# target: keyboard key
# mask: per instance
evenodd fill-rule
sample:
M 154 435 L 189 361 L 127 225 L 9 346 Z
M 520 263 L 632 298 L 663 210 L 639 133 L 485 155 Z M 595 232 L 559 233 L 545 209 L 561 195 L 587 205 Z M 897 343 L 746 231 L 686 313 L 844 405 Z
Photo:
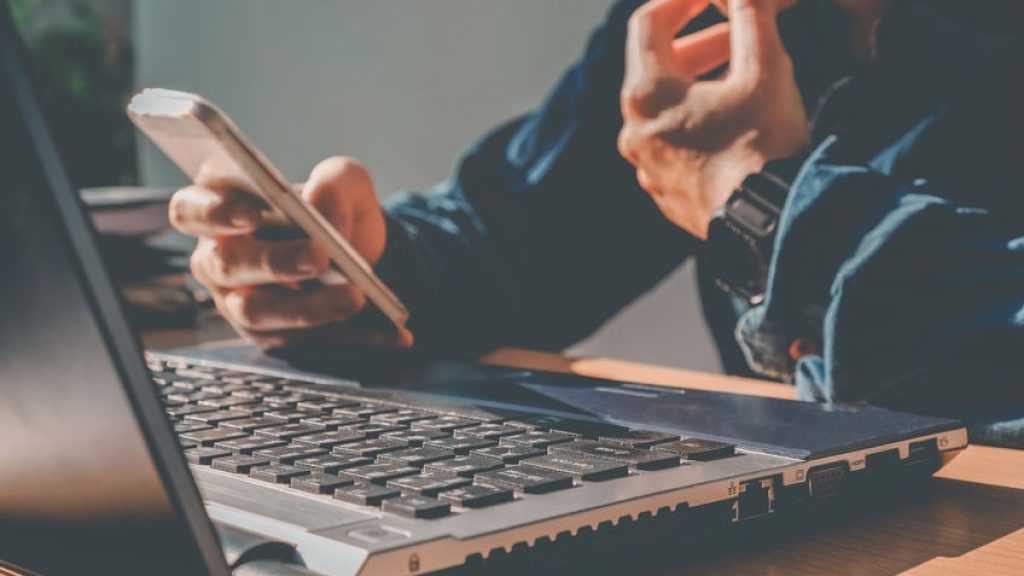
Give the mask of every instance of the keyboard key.
M 330 414 L 333 409 L 345 405 L 345 403 L 327 399 L 323 399 L 321 400 L 306 401 L 300 402 L 295 406 L 299 409 L 322 414 Z
M 443 501 L 447 501 L 454 505 L 470 508 L 480 508 L 513 500 L 513 493 L 511 489 L 479 484 L 475 484 L 444 491 L 438 494 L 438 498 Z
M 337 415 L 363 418 L 367 418 L 377 414 L 396 412 L 399 408 L 391 406 L 369 403 L 364 403 L 353 406 L 337 408 L 332 411 L 332 414 Z
M 246 419 L 249 415 L 241 411 L 230 410 L 221 410 L 213 412 L 207 412 L 189 415 L 185 417 L 185 421 L 192 422 L 199 422 L 215 426 L 221 423 L 229 420 Z
M 250 386 L 253 388 L 265 391 L 279 390 L 281 388 L 280 384 L 273 381 L 262 378 L 258 380 L 250 381 Z
M 332 452 L 336 454 L 374 457 L 382 453 L 399 450 L 408 447 L 408 443 L 403 440 L 388 438 L 379 438 L 338 445 L 333 448 Z
M 319 472 L 311 472 L 310 474 L 292 478 L 290 486 L 294 488 L 305 492 L 317 494 L 333 494 L 336 489 L 354 485 L 354 481 L 351 477 Z
M 264 415 L 264 417 L 276 420 L 281 424 L 285 424 L 296 423 L 305 418 L 313 416 L 313 414 L 306 412 L 286 409 L 284 410 L 269 409 Z
M 245 387 L 231 391 L 230 394 L 235 397 L 247 398 L 254 401 L 259 401 L 274 394 L 276 391 L 266 391 L 251 387 L 252 386 L 245 386 Z
M 214 429 L 201 430 L 188 432 L 181 434 L 181 438 L 193 441 L 202 446 L 213 446 L 216 442 L 234 439 L 247 436 L 244 432 L 227 429 L 216 428 Z
M 370 484 L 363 484 L 338 488 L 334 493 L 334 498 L 342 501 L 365 506 L 378 506 L 387 499 L 392 498 L 399 497 L 401 493 L 396 489 Z
M 477 420 L 445 415 L 432 419 L 412 422 L 410 426 L 414 430 L 434 430 L 449 433 L 457 429 L 477 425 L 481 423 Z
M 214 469 L 232 473 L 247 474 L 251 468 L 270 464 L 270 458 L 237 454 L 218 458 L 213 460 L 211 464 Z
M 287 441 L 269 437 L 260 437 L 244 437 L 231 440 L 221 441 L 215 443 L 215 447 L 232 451 L 230 452 L 241 454 L 251 454 L 258 450 L 273 448 L 287 445 Z
M 480 483 L 494 485 L 532 494 L 549 492 L 572 487 L 573 483 L 572 476 L 556 471 L 519 465 L 480 473 L 475 475 L 475 482 Z
M 627 432 L 609 436 L 603 436 L 598 439 L 602 441 L 625 445 L 637 448 L 649 448 L 657 444 L 678 440 L 680 436 L 667 433 L 654 431 L 634 430 L 628 430 Z
M 503 424 L 486 423 L 476 426 L 457 429 L 454 433 L 457 436 L 470 436 L 491 439 L 496 439 L 505 436 L 510 436 L 520 434 L 527 430 L 521 427 Z
M 272 483 L 288 483 L 294 478 L 308 475 L 312 472 L 308 469 L 290 465 L 269 465 L 251 468 L 249 475 L 254 479 Z
M 232 451 L 214 447 L 196 447 L 196 448 L 185 450 L 184 454 L 187 462 L 191 464 L 202 465 L 209 465 L 213 459 L 230 455 Z
M 471 478 L 478 473 L 497 469 L 503 466 L 499 460 L 470 455 L 471 456 L 463 456 L 448 460 L 444 460 L 427 464 L 423 468 L 424 472 L 429 472 L 457 476 L 462 476 Z
M 472 437 L 451 437 L 425 441 L 422 445 L 451 450 L 458 454 L 466 454 L 475 449 L 497 445 L 497 441 L 482 438 Z
M 678 441 L 657 445 L 658 449 L 673 452 L 685 460 L 706 461 L 735 455 L 735 446 L 731 444 L 696 438 L 686 438 Z
M 345 426 L 357 425 L 363 422 L 361 419 L 353 417 L 333 416 L 314 416 L 301 419 L 301 423 L 323 426 L 329 430 L 335 430 L 340 427 Z
M 179 406 L 166 408 L 165 411 L 170 417 L 183 417 L 192 414 L 215 411 L 217 409 L 213 407 L 197 405 L 185 405 L 183 406 Z
M 254 451 L 254 455 L 272 459 L 275 463 L 292 464 L 297 460 L 326 454 L 328 450 L 306 445 L 292 444 L 284 446 Z
M 469 454 L 487 458 L 493 458 L 507 464 L 516 463 L 523 459 L 545 454 L 545 450 L 527 445 L 500 445 L 490 447 L 472 450 Z
M 501 444 L 521 444 L 535 447 L 536 448 L 545 448 L 558 443 L 569 442 L 575 439 L 573 435 L 557 432 L 552 432 L 533 430 L 525 433 L 513 436 L 506 436 L 501 438 Z
M 422 496 L 404 496 L 395 498 L 384 500 L 381 507 L 383 511 L 411 518 L 430 519 L 443 517 L 450 513 L 450 504 Z
M 179 438 L 179 444 L 183 450 L 185 450 L 198 447 L 198 443 L 188 440 L 183 440 Z
M 441 438 L 448 437 L 449 433 L 439 430 L 435 430 L 426 429 L 422 430 L 401 430 L 383 433 L 382 437 L 387 438 L 391 438 L 403 440 L 407 442 L 412 446 L 420 446 L 424 441 Z
M 296 460 L 295 465 L 308 468 L 313 471 L 322 473 L 335 474 L 344 469 L 357 466 L 373 463 L 372 459 L 360 456 L 352 456 L 334 455 L 330 454 Z
M 267 428 L 260 428 L 255 431 L 255 435 L 270 436 L 281 439 L 290 440 L 302 436 L 325 431 L 325 427 L 310 424 L 294 423 Z
M 215 383 L 215 381 L 204 378 L 189 378 L 176 374 L 167 378 L 171 386 L 180 390 L 185 390 L 200 391 L 202 386 Z
M 633 448 L 619 444 L 588 440 L 577 440 L 570 443 L 557 444 L 550 448 L 550 453 L 571 453 L 600 458 L 605 458 L 627 463 L 641 470 L 655 470 L 680 465 L 679 456 L 673 452 Z
M 217 382 L 208 384 L 202 386 L 201 390 L 203 391 L 210 392 L 222 395 L 228 395 L 237 390 L 248 390 L 249 388 L 246 384 L 242 383 Z
M 613 424 L 592 422 L 581 420 L 545 415 L 527 415 L 506 422 L 513 425 L 522 425 L 528 428 L 537 428 L 590 438 L 596 438 L 600 436 L 612 436 L 627 432 L 627 428 Z
M 178 434 L 182 434 L 199 431 L 213 429 L 212 425 L 199 422 L 184 421 L 174 424 L 173 429 Z
M 267 410 L 265 407 L 259 404 L 248 404 L 246 405 L 240 405 L 231 407 L 232 411 L 246 414 L 249 418 L 256 417 L 262 417 Z
M 297 405 L 301 402 L 309 402 L 319 400 L 323 400 L 324 397 L 305 394 L 295 393 L 268 398 L 264 401 L 265 405 L 274 409 L 297 409 Z M 311 411 L 319 414 L 320 410 Z M 306 411 L 308 416 L 310 411 Z
M 218 409 L 228 408 L 241 405 L 250 405 L 256 403 L 251 399 L 234 396 L 230 396 L 228 397 L 221 397 L 199 400 L 198 404 L 202 405 L 214 407 Z
M 221 428 L 235 429 L 245 432 L 252 432 L 258 429 L 271 427 L 281 425 L 281 421 L 273 418 L 263 417 L 256 417 L 243 419 L 226 421 L 220 424 Z
M 353 430 L 363 432 L 369 437 L 374 438 L 388 432 L 403 430 L 406 427 L 399 425 L 395 425 L 377 422 L 365 422 L 358 424 L 340 427 L 337 430 Z
M 402 409 L 394 412 L 378 414 L 371 416 L 371 422 L 379 422 L 394 425 L 405 425 L 415 421 L 437 418 L 436 414 L 408 409 Z
M 324 432 L 297 437 L 294 442 L 298 443 L 315 446 L 328 449 L 341 444 L 350 443 L 366 439 L 366 434 L 356 431 L 334 431 L 332 432 Z
M 420 470 L 416 468 L 393 463 L 376 463 L 353 467 L 345 470 L 345 474 L 356 479 L 357 482 L 364 483 L 385 484 L 390 480 L 406 476 L 419 474 Z
M 468 478 L 436 474 L 425 473 L 413 476 L 409 476 L 388 481 L 386 486 L 401 490 L 405 493 L 410 493 L 425 496 L 434 496 L 443 491 L 470 485 L 472 481 Z
M 623 462 L 569 453 L 555 453 L 532 458 L 521 461 L 521 464 L 553 470 L 567 474 L 578 480 L 596 481 L 620 477 L 628 475 L 628 465 Z
M 456 455 L 452 451 L 433 447 L 419 447 L 417 448 L 408 448 L 396 451 L 384 453 L 377 457 L 379 462 L 393 462 L 411 466 L 420 467 L 428 463 L 452 458 Z

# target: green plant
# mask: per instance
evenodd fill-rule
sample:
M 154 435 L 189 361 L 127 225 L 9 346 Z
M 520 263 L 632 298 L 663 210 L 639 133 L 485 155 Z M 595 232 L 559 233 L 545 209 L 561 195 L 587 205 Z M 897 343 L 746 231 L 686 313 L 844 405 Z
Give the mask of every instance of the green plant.
M 136 173 L 133 132 L 123 110 L 132 89 L 132 50 L 126 34 L 105 23 L 90 5 L 82 1 L 12 0 L 12 13 L 28 48 L 33 73 L 51 129 L 62 152 L 72 180 L 79 187 L 135 183 Z

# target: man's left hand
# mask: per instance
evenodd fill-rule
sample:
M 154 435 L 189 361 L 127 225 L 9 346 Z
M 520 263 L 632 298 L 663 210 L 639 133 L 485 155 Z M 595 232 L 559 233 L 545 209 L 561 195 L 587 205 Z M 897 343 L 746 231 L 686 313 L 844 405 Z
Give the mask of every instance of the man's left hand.
M 638 183 L 650 194 L 668 219 L 701 239 L 706 238 L 710 219 L 747 175 L 759 171 L 766 162 L 801 152 L 810 142 L 808 121 L 794 77 L 792 64 L 779 35 L 776 19 L 779 10 L 793 4 L 794 0 L 729 0 L 728 21 L 677 39 L 678 31 L 708 7 L 710 0 L 651 0 L 631 16 L 626 51 L 626 70 L 621 100 L 624 123 L 619 139 L 620 153 L 637 168 Z M 720 78 L 700 81 L 696 79 L 729 62 L 729 68 Z

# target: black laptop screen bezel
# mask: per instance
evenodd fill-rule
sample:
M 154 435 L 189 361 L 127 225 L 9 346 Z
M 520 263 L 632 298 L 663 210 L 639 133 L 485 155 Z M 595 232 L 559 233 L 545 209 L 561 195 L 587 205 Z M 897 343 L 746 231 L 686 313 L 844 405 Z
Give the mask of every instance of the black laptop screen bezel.
M 45 191 L 56 208 L 56 217 L 63 226 L 63 244 L 75 268 L 74 273 L 85 291 L 88 302 L 126 396 L 137 418 L 137 423 L 174 511 L 191 533 L 195 550 L 209 574 L 226 576 L 229 572 L 214 530 L 208 518 L 197 490 L 143 360 L 142 348 L 125 316 L 121 296 L 111 281 L 97 245 L 94 229 L 82 203 L 68 179 L 37 101 L 31 79 L 26 71 L 27 54 L 11 16 L 9 1 L 0 1 L 0 73 L 7 76 L 14 92 L 13 98 L 46 181 Z

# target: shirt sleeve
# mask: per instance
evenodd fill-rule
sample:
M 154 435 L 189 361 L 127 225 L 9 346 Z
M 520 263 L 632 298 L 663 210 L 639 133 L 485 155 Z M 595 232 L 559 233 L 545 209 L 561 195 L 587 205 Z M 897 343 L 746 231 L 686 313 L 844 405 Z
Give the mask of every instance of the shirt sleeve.
M 619 156 L 615 142 L 622 122 L 619 107 L 626 23 L 630 14 L 642 1 L 617 2 L 604 23 L 592 36 L 583 57 L 566 72 L 544 103 L 535 111 L 495 129 L 466 151 L 450 179 L 425 195 L 405 194 L 387 204 L 388 242 L 378 273 L 411 308 L 410 326 L 420 347 L 474 354 L 502 344 L 547 349 L 559 349 L 587 335 L 617 311 L 658 282 L 692 253 L 697 241 L 667 221 L 636 182 L 634 169 Z
M 1014 380 L 1024 342 L 1024 230 L 1012 194 L 1000 194 L 983 181 L 971 188 L 943 185 L 924 178 L 908 181 L 886 173 L 879 165 L 856 166 L 832 163 L 827 147 L 809 162 L 787 206 L 773 263 L 773 277 L 765 305 L 743 316 L 737 334 L 752 363 L 763 371 L 792 378 L 803 400 L 871 403 L 895 409 L 960 418 L 967 422 L 973 439 L 1014 446 L 1024 439 L 1024 387 Z M 789 345 L 798 338 L 818 342 L 821 351 L 793 362 L 788 353 Z

